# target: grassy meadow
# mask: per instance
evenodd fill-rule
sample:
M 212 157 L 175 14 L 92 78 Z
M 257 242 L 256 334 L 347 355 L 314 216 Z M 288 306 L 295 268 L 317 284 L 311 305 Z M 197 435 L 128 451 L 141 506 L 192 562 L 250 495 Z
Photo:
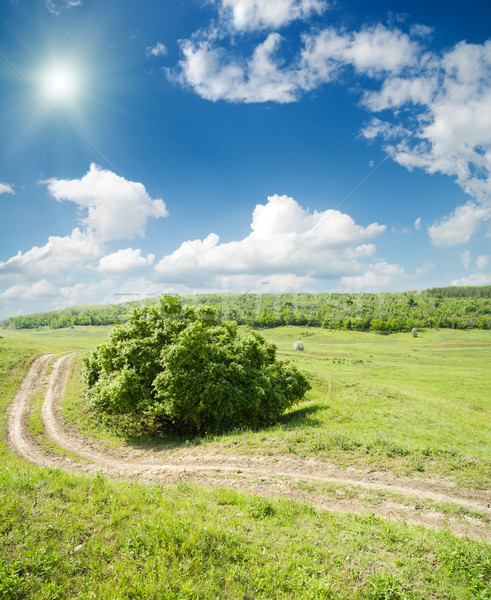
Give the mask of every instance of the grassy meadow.
M 176 599 L 402 599 L 490 599 L 491 554 L 489 544 L 456 537 L 447 530 L 436 531 L 366 515 L 335 514 L 289 499 L 270 499 L 226 489 L 206 490 L 185 481 L 177 485 L 145 485 L 97 477 L 75 477 L 57 470 L 39 469 L 19 459 L 0 443 L 0 599 Z M 280 355 L 293 361 L 310 376 L 313 388 L 304 402 L 275 426 L 259 431 L 237 431 L 226 435 L 186 441 L 188 449 L 208 447 L 223 452 L 311 456 L 341 464 L 370 465 L 393 472 L 448 476 L 463 485 L 489 488 L 489 420 L 491 332 L 426 331 L 416 339 L 405 333 L 390 336 L 300 328 L 279 328 L 262 332 L 278 345 Z M 0 330 L 0 422 L 4 431 L 8 406 L 32 358 L 41 353 L 89 349 L 106 337 L 107 328 L 77 328 L 69 330 L 17 332 Z M 64 403 L 65 414 L 89 432 L 96 424 L 81 402 L 79 372 L 74 368 Z M 97 434 L 126 444 L 132 441 L 107 430 Z M 147 441 L 177 448 L 187 440 Z M 305 342 L 305 352 L 293 353 L 292 344 L 297 338 Z
M 407 333 L 385 335 L 357 332 L 334 332 L 318 328 L 281 327 L 261 331 L 265 337 L 277 344 L 279 357 L 291 360 L 308 375 L 313 387 L 302 403 L 285 415 L 277 425 L 256 431 L 242 429 L 221 436 L 210 435 L 189 440 L 179 438 L 153 439 L 142 435 L 132 441 L 179 449 L 185 442 L 189 451 L 203 451 L 203 445 L 216 452 L 276 456 L 290 454 L 321 459 L 343 466 L 385 470 L 397 475 L 450 478 L 460 485 L 484 489 L 491 489 L 491 379 L 488 374 L 491 363 L 491 331 L 426 330 L 415 337 Z M 132 443 L 127 430 L 113 431 L 101 429 L 100 424 L 87 412 L 83 400 L 79 367 L 72 374 L 64 404 L 65 416 L 93 436 L 111 438 L 113 442 Z M 301 339 L 305 346 L 304 352 L 294 352 L 292 343 Z

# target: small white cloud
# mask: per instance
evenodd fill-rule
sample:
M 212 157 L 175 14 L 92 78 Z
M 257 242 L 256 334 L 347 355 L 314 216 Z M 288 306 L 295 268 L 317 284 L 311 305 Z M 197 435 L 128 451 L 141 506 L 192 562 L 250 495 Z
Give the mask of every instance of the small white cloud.
M 0 181 L 0 194 L 15 194 L 15 192 L 13 188 L 10 184 L 2 183 Z
M 83 224 L 91 231 L 105 240 L 133 239 L 138 236 L 144 238 L 146 225 L 149 218 L 165 218 L 168 214 L 165 204 L 162 199 L 152 199 L 148 194 L 143 184 L 126 180 L 112 172 L 103 169 L 92 163 L 88 173 L 80 179 L 68 180 L 61 180 L 52 178 L 42 182 L 46 184 L 51 195 L 59 201 L 66 200 L 73 202 L 82 210 L 87 210 L 88 214 L 83 220 Z
M 45 0 L 45 4 L 47 9 L 52 13 L 56 15 L 60 14 L 62 10 L 77 7 L 83 4 L 83 0 Z
M 416 37 L 425 38 L 429 38 L 433 33 L 433 28 L 430 27 L 423 24 L 415 24 L 410 27 L 410 35 Z
M 367 125 L 365 125 L 361 131 L 361 136 L 368 140 L 373 140 L 378 137 L 387 140 L 402 135 L 410 133 L 400 125 L 393 125 L 387 122 L 384 122 L 377 118 L 373 118 Z
M 464 267 L 467 269 L 469 268 L 471 261 L 471 255 L 470 251 L 466 250 L 464 250 L 460 256 L 461 257 L 461 261 Z
M 419 217 L 415 220 L 414 227 L 416 230 L 420 230 L 422 225 L 422 221 L 421 217 Z
M 165 56 L 168 52 L 167 48 L 166 47 L 163 43 L 159 42 L 158 42 L 153 46 L 148 46 L 146 49 L 147 56 L 151 56 L 158 57 Z
M 489 255 L 479 255 L 477 259 L 476 260 L 476 267 L 480 270 L 482 270 L 486 268 L 489 262 L 491 255 L 487 254 Z
M 141 249 L 135 249 L 127 248 L 105 256 L 100 259 L 97 270 L 102 273 L 125 273 L 139 268 L 151 266 L 155 258 L 155 254 L 149 254 L 145 257 L 141 255 Z
M 454 280 L 451 283 L 452 286 L 472 286 L 491 285 L 491 274 L 481 273 L 476 273 L 469 276 Z
M 277 29 L 295 20 L 303 20 L 317 14 L 321 14 L 327 9 L 327 3 L 323 0 L 216 0 L 219 4 L 219 9 L 221 21 L 235 30 L 244 31 L 258 30 L 268 28 Z
M 491 209 L 479 206 L 472 202 L 468 202 L 467 204 L 457 207 L 453 213 L 440 222 L 429 227 L 428 230 L 432 243 L 436 246 L 450 246 L 462 243 L 466 243 L 470 238 L 481 221 L 491 219 Z

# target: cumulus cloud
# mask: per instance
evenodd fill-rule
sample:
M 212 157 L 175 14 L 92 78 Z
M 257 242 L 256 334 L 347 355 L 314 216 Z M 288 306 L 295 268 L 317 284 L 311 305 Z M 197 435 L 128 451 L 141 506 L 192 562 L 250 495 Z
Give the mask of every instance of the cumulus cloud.
M 283 38 L 277 33 L 270 33 L 264 42 L 256 47 L 251 57 L 239 60 L 229 57 L 223 49 L 215 47 L 209 40 L 187 40 L 180 45 L 184 57 L 180 62 L 181 72 L 177 79 L 183 84 L 190 87 L 203 98 L 214 101 L 221 100 L 236 102 L 252 103 L 272 101 L 280 103 L 292 102 L 296 99 L 298 92 L 295 72 L 288 69 L 282 69 L 279 60 L 274 58 Z
M 303 50 L 290 64 L 284 65 L 279 53 L 283 39 L 278 32 L 269 33 L 265 40 L 258 44 L 249 57 L 237 56 L 223 46 L 217 45 L 216 34 L 205 33 L 180 43 L 183 59 L 179 62 L 180 72 L 176 79 L 182 84 L 190 87 L 203 98 L 214 101 L 220 100 L 249 103 L 271 102 L 284 103 L 296 101 L 304 92 L 336 78 L 343 68 L 351 67 L 360 74 L 377 76 L 388 71 L 396 73 L 405 67 L 415 63 L 419 51 L 418 46 L 405 34 L 398 30 L 390 30 L 381 25 L 356 32 L 340 33 L 333 28 L 329 28 L 303 36 Z
M 75 227 L 70 234 L 63 236 L 50 236 L 45 244 L 21 252 L 0 263 L 0 277 L 4 290 L 0 296 L 4 303 L 1 314 L 12 314 L 19 309 L 14 302 L 16 298 L 34 310 L 40 310 L 40 301 L 50 308 L 92 301 L 100 302 L 102 292 L 108 288 L 112 280 L 108 279 L 88 282 L 87 278 L 96 273 L 100 276 L 110 274 L 120 279 L 129 273 L 142 268 L 150 268 L 156 255 L 151 254 L 143 255 L 140 249 L 129 248 L 108 253 L 108 248 L 113 240 L 133 237 L 145 234 L 145 227 L 149 218 L 167 214 L 163 201 L 150 198 L 142 184 L 128 181 L 110 172 L 91 165 L 89 172 L 79 180 L 69 180 L 51 179 L 45 182 L 52 196 L 58 200 L 70 200 L 80 208 L 79 227 Z
M 429 227 L 428 230 L 432 243 L 436 246 L 451 246 L 462 243 L 468 242 L 477 227 L 482 220 L 488 220 L 491 216 L 491 207 L 483 206 L 479 206 L 472 202 L 468 202 L 467 204 L 457 207 L 453 213 L 439 222 Z
M 15 192 L 13 188 L 10 184 L 0 182 L 0 194 L 5 194 L 3 193 L 10 194 L 15 194 Z
M 421 217 L 419 217 L 415 220 L 414 224 L 414 228 L 417 230 L 420 230 L 422 225 L 422 221 Z
M 165 56 L 168 52 L 166 47 L 163 43 L 159 42 L 158 42 L 153 46 L 148 46 L 146 49 L 147 56 L 152 56 L 156 57 Z
M 388 72 L 396 74 L 406 67 L 415 64 L 420 51 L 419 45 L 410 39 L 408 35 L 397 29 L 391 29 L 379 24 L 374 27 L 366 27 L 357 32 L 339 32 L 333 28 L 327 28 L 319 32 L 303 35 L 304 47 L 301 54 L 302 77 L 309 81 L 307 87 L 311 88 L 332 78 L 332 71 L 349 64 L 359 73 L 375 76 Z
M 25 276 L 30 274 L 38 277 L 42 274 L 51 275 L 63 270 L 73 270 L 81 267 L 91 260 L 99 256 L 103 249 L 102 241 L 91 232 L 84 232 L 76 227 L 69 236 L 50 236 L 47 243 L 42 247 L 35 246 L 24 253 L 20 251 L 14 256 L 4 262 L 0 262 L 0 276 L 13 275 L 19 274 Z
M 456 208 L 453 213 L 431 227 L 429 231 L 432 242 L 437 246 L 458 244 L 468 241 L 480 223 L 491 219 L 491 111 L 491 39 L 482 44 L 470 44 L 461 42 L 440 55 L 426 53 L 421 59 L 418 65 L 402 77 L 388 76 L 379 91 L 366 92 L 363 100 L 365 107 L 373 111 L 392 109 L 399 125 L 401 116 L 400 109 L 412 107 L 412 135 L 398 136 L 392 136 L 394 144 L 385 146 L 393 159 L 408 169 L 419 168 L 429 173 L 439 173 L 454 177 L 457 183 L 473 200 Z M 381 123 L 379 119 L 374 119 L 371 127 L 366 128 L 364 135 L 371 140 L 377 131 L 386 140 L 385 131 L 392 131 L 393 122 Z
M 273 281 L 277 287 L 280 283 L 297 281 L 314 286 L 315 282 L 363 273 L 367 269 L 366 259 L 370 259 L 375 254 L 375 246 L 369 241 L 386 231 L 386 226 L 373 223 L 365 227 L 356 224 L 350 216 L 334 210 L 308 212 L 291 197 L 275 195 L 268 197 L 267 204 L 257 204 L 252 215 L 251 233 L 241 240 L 221 244 L 218 235 L 212 233 L 203 239 L 194 240 L 189 244 L 183 243 L 177 250 L 161 259 L 155 267 L 156 274 L 163 281 L 170 283 L 182 283 L 194 281 L 196 286 L 206 284 L 211 286 L 240 281 L 244 281 L 244 277 L 256 282 Z
M 165 218 L 168 214 L 165 204 L 162 199 L 152 199 L 148 194 L 143 184 L 126 180 L 110 171 L 102 169 L 95 164 L 91 164 L 88 173 L 80 179 L 67 180 L 52 178 L 42 182 L 46 184 L 51 195 L 59 201 L 67 200 L 73 202 L 83 211 L 87 210 L 87 215 L 82 221 L 88 230 L 105 240 L 133 239 L 138 236 L 143 238 L 148 218 Z
M 126 273 L 139 268 L 151 266 L 155 258 L 155 254 L 148 254 L 146 257 L 141 255 L 141 249 L 134 249 L 128 248 L 103 256 L 99 261 L 97 270 L 102 273 Z
M 243 31 L 270 28 L 277 29 L 297 19 L 305 19 L 317 14 L 321 14 L 327 9 L 327 3 L 321 0 L 217 0 L 221 20 L 235 29 Z
M 74 228 L 70 234 L 63 236 L 49 236 L 45 244 L 22 251 L 0 263 L 0 277 L 2 284 L 0 313 L 5 317 L 19 312 L 44 310 L 91 302 L 101 302 L 106 294 L 121 282 L 126 275 L 139 269 L 151 267 L 155 258 L 154 254 L 143 255 L 141 249 L 128 248 L 109 252 L 111 241 L 144 235 L 148 219 L 165 216 L 168 212 L 162 200 L 151 198 L 142 184 L 129 181 L 109 171 L 92 164 L 87 174 L 80 179 L 68 180 L 52 178 L 43 182 L 52 196 L 58 201 L 67 200 L 76 204 L 80 209 L 79 226 Z M 99 277 L 94 281 L 86 281 L 95 274 Z M 115 279 L 102 278 L 111 274 Z M 161 290 L 162 284 L 154 284 Z
M 406 33 L 397 27 L 377 24 L 352 31 L 331 27 L 304 27 L 298 52 L 293 57 L 281 51 L 286 45 L 278 29 L 296 19 L 305 19 L 326 10 L 328 4 L 315 0 L 272 0 L 266 3 L 255 0 L 215 0 L 219 19 L 181 43 L 182 58 L 176 72 L 168 72 L 174 79 L 207 100 L 252 103 L 267 102 L 286 103 L 298 101 L 303 94 L 324 84 L 337 81 L 348 68 L 352 74 L 373 79 L 369 89 L 361 87 L 361 105 L 370 112 L 386 111 L 383 120 L 376 117 L 362 129 L 362 136 L 369 140 L 381 139 L 389 156 L 408 170 L 417 168 L 454 177 L 459 186 L 472 198 L 472 202 L 456 208 L 455 212 L 430 228 L 430 236 L 435 245 L 450 245 L 467 241 L 481 221 L 487 220 L 491 199 L 491 39 L 481 45 L 462 42 L 441 52 L 430 51 L 425 48 L 433 29 L 423 24 L 413 24 Z M 240 43 L 253 31 L 260 32 L 265 29 L 273 29 L 252 50 L 242 51 L 250 45 Z M 459 234 L 454 226 L 466 213 L 464 230 Z

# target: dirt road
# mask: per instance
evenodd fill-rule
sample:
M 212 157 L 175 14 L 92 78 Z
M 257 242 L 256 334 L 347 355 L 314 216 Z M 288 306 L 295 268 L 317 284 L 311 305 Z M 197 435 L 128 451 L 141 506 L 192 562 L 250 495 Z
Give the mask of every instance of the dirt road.
M 396 478 L 381 472 L 376 473 L 352 469 L 344 469 L 313 459 L 302 459 L 294 455 L 253 457 L 240 455 L 224 455 L 190 452 L 185 447 L 176 451 L 131 448 L 109 449 L 94 439 L 82 435 L 62 419 L 59 402 L 62 395 L 73 355 L 57 356 L 44 354 L 33 361 L 12 404 L 7 424 L 7 442 L 12 449 L 25 460 L 42 467 L 59 468 L 78 474 L 93 474 L 99 472 L 106 475 L 150 481 L 174 481 L 186 478 L 200 485 L 232 487 L 266 495 L 291 496 L 329 510 L 356 512 L 370 512 L 386 518 L 396 519 L 403 518 L 406 522 L 423 524 L 433 528 L 446 526 L 455 533 L 491 541 L 490 517 L 491 493 L 457 487 L 450 482 L 407 478 Z M 27 421 L 34 399 L 41 391 L 45 391 L 41 413 L 46 439 L 64 452 L 50 451 L 42 441 L 34 437 L 28 428 Z M 420 503 L 428 500 L 460 506 L 465 510 L 463 515 L 450 516 Z M 337 484 L 340 490 L 327 489 L 321 484 Z M 466 514 L 470 511 L 478 511 L 487 518 Z M 346 486 L 353 486 L 352 493 L 346 494 Z M 396 502 L 394 494 L 402 496 Z M 374 501 L 374 493 L 379 493 Z

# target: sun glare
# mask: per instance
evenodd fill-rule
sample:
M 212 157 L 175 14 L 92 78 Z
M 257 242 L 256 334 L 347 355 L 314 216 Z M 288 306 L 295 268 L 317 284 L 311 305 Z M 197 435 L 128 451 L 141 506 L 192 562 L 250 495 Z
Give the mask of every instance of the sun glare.
M 57 66 L 47 70 L 45 73 L 44 82 L 44 91 L 50 100 L 72 100 L 76 96 L 77 90 L 77 79 L 72 68 Z

